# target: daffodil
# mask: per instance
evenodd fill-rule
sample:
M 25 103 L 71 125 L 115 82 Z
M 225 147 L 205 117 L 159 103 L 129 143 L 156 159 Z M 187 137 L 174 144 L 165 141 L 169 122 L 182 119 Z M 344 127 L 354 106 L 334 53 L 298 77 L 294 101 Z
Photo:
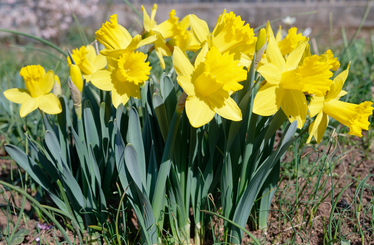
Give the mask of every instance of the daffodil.
M 305 40 L 307 38 L 300 33 L 297 34 L 297 28 L 295 27 L 293 27 L 288 30 L 288 33 L 286 37 L 278 42 L 278 46 L 280 49 L 283 56 L 288 54 L 292 52 L 299 44 L 301 42 Z M 282 30 L 279 30 L 279 34 L 280 32 Z
M 145 62 L 147 56 L 140 52 L 125 51 L 118 59 L 109 59 L 109 68 L 95 72 L 91 78 L 91 83 L 100 89 L 106 91 L 111 91 L 113 105 L 117 108 L 121 103 L 125 105 L 130 98 L 131 97 L 140 99 L 140 90 L 139 85 L 141 85 L 147 80 L 150 73 L 151 67 L 149 66 L 149 62 Z
M 313 136 L 319 144 L 329 123 L 329 116 L 350 128 L 349 135 L 362 136 L 362 130 L 368 130 L 369 124 L 368 118 L 372 113 L 373 108 L 372 103 L 367 101 L 360 104 L 359 105 L 341 101 L 338 100 L 348 93 L 342 89 L 343 85 L 347 78 L 349 69 L 349 64 L 347 69 L 338 75 L 334 80 L 329 91 L 326 96 L 314 96 L 309 103 L 309 113 L 312 118 L 318 113 L 318 114 L 313 123 L 309 127 L 309 137 L 307 141 L 308 144 L 311 140 Z
M 57 114 L 62 112 L 62 108 L 59 99 L 52 93 L 50 93 L 55 83 L 55 80 L 53 71 L 45 72 L 44 68 L 39 65 L 32 65 L 21 68 L 20 74 L 23 78 L 25 82 L 26 89 L 17 88 L 9 89 L 4 92 L 5 97 L 12 102 L 16 103 L 21 104 L 20 115 L 22 117 L 24 117 L 31 112 L 38 108 L 46 113 L 51 114 Z
M 117 58 L 122 55 L 123 52 L 128 51 L 133 51 L 138 48 L 145 45 L 155 42 L 157 38 L 156 36 L 150 36 L 144 39 L 138 34 L 133 38 L 128 31 L 122 26 L 118 24 L 117 19 L 117 15 L 113 14 L 110 18 L 110 21 L 103 24 L 99 30 L 95 32 L 96 38 L 100 43 L 104 45 L 105 49 L 99 52 L 102 54 L 110 57 Z
M 243 68 L 237 65 L 239 62 L 234 60 L 234 54 L 224 53 L 222 55 L 217 47 L 213 47 L 209 50 L 207 43 L 202 49 L 196 58 L 194 67 L 190 62 L 184 53 L 179 47 L 175 47 L 173 56 L 173 64 L 178 75 L 177 80 L 179 84 L 188 96 L 186 100 L 185 108 L 187 116 L 192 126 L 196 128 L 202 126 L 211 121 L 216 113 L 225 118 L 235 121 L 239 121 L 243 118 L 241 112 L 235 101 L 230 97 L 231 91 L 241 90 L 243 86 L 237 83 L 246 79 L 247 73 Z
M 173 36 L 168 42 L 167 40 L 167 45 L 170 49 L 172 52 L 174 48 L 174 46 L 178 46 L 181 50 L 185 52 L 188 51 L 192 51 L 196 52 L 197 50 L 201 48 L 199 43 L 197 41 L 192 32 L 188 29 L 190 25 L 189 20 L 190 15 L 186 15 L 178 24 L 180 31 L 174 35 Z
M 224 12 L 220 15 L 218 19 L 215 27 L 212 33 L 209 32 L 208 24 L 203 20 L 199 19 L 196 15 L 190 15 L 190 23 L 191 29 L 197 41 L 203 46 L 206 41 L 210 47 L 216 46 L 221 53 L 229 52 L 235 54 L 235 59 L 239 60 L 242 53 L 250 57 L 252 57 L 255 51 L 256 42 L 256 38 L 254 35 L 253 29 L 247 24 L 244 25 L 245 21 L 242 21 L 240 16 L 236 16 L 233 12 L 227 13 L 225 9 Z
M 179 35 L 182 30 L 178 24 L 179 18 L 175 16 L 175 10 L 173 9 L 169 14 L 169 19 L 159 24 L 154 20 L 157 10 L 157 4 L 154 4 L 151 12 L 151 16 L 150 18 L 145 8 L 142 5 L 143 15 L 144 28 L 146 32 L 143 36 L 156 35 L 157 39 L 154 43 L 155 51 L 160 61 L 160 66 L 161 64 L 162 69 L 165 69 L 165 64 L 163 56 L 171 56 L 171 51 L 167 44 L 166 46 L 167 39 L 171 38 L 177 35 Z
M 83 74 L 84 79 L 86 79 L 86 82 L 90 82 L 91 79 L 91 75 L 97 71 L 105 68 L 107 64 L 107 58 L 101 54 L 97 54 L 95 49 L 92 45 L 88 45 L 86 46 L 82 46 L 81 48 L 73 50 L 71 55 L 75 63 L 80 69 L 80 70 Z M 70 60 L 70 57 L 67 58 L 69 66 L 73 65 L 72 64 Z
M 283 56 L 284 56 L 292 52 L 300 43 L 306 39 L 307 38 L 301 34 L 303 33 L 297 33 L 297 28 L 293 27 L 288 30 L 288 34 L 282 40 L 282 36 L 281 34 L 282 30 L 280 25 L 279 28 L 276 37 L 275 35 L 275 40 L 277 41 L 279 49 L 280 49 Z M 268 39 L 270 36 L 274 36 L 270 23 L 271 22 L 267 22 L 266 31 L 267 31 Z
M 304 93 L 323 95 L 328 91 L 332 82 L 329 78 L 333 75 L 329 70 L 329 65 L 325 62 L 319 62 L 320 57 L 315 55 L 310 57 L 305 58 L 302 65 L 298 66 L 307 45 L 307 39 L 300 43 L 297 48 L 292 51 L 285 60 L 274 37 L 270 34 L 269 39 L 269 44 L 267 48 L 267 57 L 268 63 L 260 67 L 257 71 L 265 78 L 265 84 L 261 86 L 254 100 L 253 112 L 259 115 L 266 116 L 271 116 L 281 108 L 291 122 L 298 120 L 298 128 L 302 127 L 306 119 L 307 111 L 307 103 Z

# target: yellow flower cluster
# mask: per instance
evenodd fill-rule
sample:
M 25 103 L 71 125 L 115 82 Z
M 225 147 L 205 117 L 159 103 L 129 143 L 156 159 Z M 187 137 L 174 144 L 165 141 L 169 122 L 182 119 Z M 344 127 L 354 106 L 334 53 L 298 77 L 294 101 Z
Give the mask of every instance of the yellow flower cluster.
M 143 33 L 132 36 L 125 28 L 118 23 L 116 15 L 112 15 L 109 21 L 103 24 L 101 28 L 95 32 L 96 38 L 105 48 L 100 52 L 90 45 L 74 50 L 68 59 L 68 63 L 71 68 L 71 79 L 81 93 L 84 88 L 81 71 L 85 80 L 103 91 L 111 91 L 113 105 L 117 108 L 121 103 L 125 105 L 131 97 L 140 99 L 140 88 L 149 78 L 151 67 L 146 55 L 138 50 L 141 46 L 152 45 L 148 53 L 154 50 L 159 59 L 161 68 L 165 69 L 164 57 L 173 55 L 173 65 L 177 75 L 177 81 L 187 96 L 185 108 L 188 119 L 193 127 L 200 127 L 212 120 L 216 113 L 229 120 L 238 121 L 242 120 L 242 113 L 232 95 L 244 87 L 239 83 L 247 79 L 247 70 L 254 61 L 257 72 L 264 78 L 254 99 L 253 112 L 262 116 L 273 116 L 280 108 L 291 122 L 297 120 L 299 129 L 303 127 L 309 113 L 310 118 L 317 117 L 310 126 L 308 142 L 314 137 L 319 143 L 328 124 L 329 115 L 350 128 L 350 134 L 360 136 L 362 129 L 368 129 L 368 118 L 373 112 L 372 102 L 364 102 L 359 105 L 339 101 L 340 97 L 346 94 L 342 87 L 348 75 L 348 68 L 332 80 L 333 71 L 339 70 L 340 64 L 330 50 L 321 55 L 311 55 L 308 42 L 308 38 L 297 32 L 297 28 L 290 28 L 287 35 L 282 40 L 281 27 L 275 36 L 268 22 L 266 29 L 262 29 L 257 38 L 252 28 L 232 12 L 223 11 L 211 33 L 205 21 L 192 14 L 185 17 L 180 21 L 173 9 L 169 14 L 169 19 L 159 24 L 155 20 L 158 5 L 154 4 L 150 16 L 142 5 L 143 17 Z M 57 98 L 48 93 L 53 87 L 53 72 L 46 72 L 39 66 L 29 66 L 21 70 L 27 89 L 13 89 L 5 91 L 5 95 L 9 100 L 22 104 L 20 116 L 24 116 L 37 107 L 48 113 L 55 114 L 61 111 Z M 186 51 L 196 52 L 193 63 L 187 58 Z

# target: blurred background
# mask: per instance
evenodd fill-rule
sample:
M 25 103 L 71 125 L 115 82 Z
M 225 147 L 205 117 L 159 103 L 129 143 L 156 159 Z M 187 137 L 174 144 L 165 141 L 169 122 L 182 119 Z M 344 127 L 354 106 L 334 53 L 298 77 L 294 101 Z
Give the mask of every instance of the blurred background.
M 343 26 L 348 31 L 358 27 L 368 4 L 367 0 L 153 0 L 129 0 L 137 10 L 141 12 L 141 5 L 144 5 L 149 13 L 154 3 L 158 3 L 158 10 L 155 21 L 161 22 L 167 19 L 171 9 L 175 9 L 177 16 L 181 18 L 191 13 L 207 21 L 210 27 L 214 27 L 218 16 L 225 9 L 239 15 L 254 28 L 266 23 L 266 21 L 278 19 L 278 22 L 274 22 L 273 27 L 290 25 L 298 27 L 303 31 L 308 28 L 307 34 L 320 35 L 338 33 Z M 93 35 L 95 30 L 99 29 L 102 23 L 106 21 L 113 14 L 117 14 L 119 23 L 129 29 L 140 32 L 142 21 L 134 12 L 124 0 L 0 0 L 0 14 L 1 18 L 0 29 L 12 29 L 21 31 L 59 43 L 63 43 L 70 30 L 74 32 L 75 16 L 83 25 L 87 35 Z M 363 26 L 364 32 L 374 28 L 374 10 L 372 7 Z M 284 18 L 287 16 L 293 16 L 293 18 Z M 0 33 L 2 37 L 8 34 Z

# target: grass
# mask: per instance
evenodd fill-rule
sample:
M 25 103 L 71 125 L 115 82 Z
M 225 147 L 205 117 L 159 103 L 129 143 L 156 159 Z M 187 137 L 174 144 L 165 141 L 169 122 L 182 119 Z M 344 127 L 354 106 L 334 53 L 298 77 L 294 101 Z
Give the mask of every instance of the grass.
M 306 136 L 300 138 L 286 155 L 282 163 L 279 184 L 272 204 L 268 229 L 255 233 L 262 244 L 293 244 L 316 244 L 316 241 L 323 244 L 367 244 L 372 240 L 374 232 L 374 202 L 373 193 L 374 189 L 373 172 L 373 131 L 369 130 L 362 138 L 347 137 L 347 129 L 332 120 L 324 141 L 318 145 L 305 145 Z M 60 77 L 61 81 L 66 81 L 68 72 L 65 60 L 56 52 L 32 42 L 25 45 L 15 45 L 16 41 L 13 36 L 3 40 L 8 49 L 0 49 L 0 74 L 1 84 L 0 105 L 3 109 L 0 118 L 1 142 L 25 146 L 24 125 L 36 136 L 43 128 L 38 112 L 33 113 L 27 120 L 18 118 L 19 107 L 6 102 L 2 92 L 11 87 L 22 87 L 19 71 L 25 64 L 40 64 L 47 69 L 53 69 Z M 52 208 L 48 208 L 50 217 L 37 208 L 25 209 L 25 195 L 21 196 L 11 191 L 11 199 L 4 195 L 10 190 L 3 188 L 0 192 L 4 201 L 0 206 L 0 212 L 4 213 L 9 226 L 0 234 L 0 238 L 10 244 L 15 244 L 13 239 L 24 240 L 27 234 L 33 238 L 39 237 L 45 244 L 49 238 L 57 244 L 62 232 L 58 232 L 56 225 L 60 223 L 67 229 L 70 236 L 77 240 L 73 226 L 67 218 L 60 215 Z M 344 87 L 348 92 L 346 99 L 353 103 L 373 100 L 374 58 L 374 40 L 358 39 L 349 48 L 346 42 L 335 46 L 333 51 L 337 53 L 345 47 L 346 51 L 340 60 L 344 69 L 351 60 L 350 74 Z M 95 227 L 97 237 L 95 241 L 101 243 L 120 243 L 119 239 L 130 244 L 140 236 L 135 230 L 136 222 L 132 222 L 131 210 L 127 210 L 119 202 L 110 206 L 110 217 L 103 227 Z M 46 194 L 19 168 L 13 169 L 14 163 L 5 155 L 0 159 L 9 163 L 10 169 L 1 179 L 33 194 L 39 203 L 50 205 L 45 198 Z M 122 213 L 123 224 L 129 224 L 124 229 L 129 229 L 127 237 L 118 237 L 119 232 L 114 229 L 112 220 L 118 219 L 117 213 Z M 31 232 L 27 222 L 32 219 L 41 222 L 49 222 L 54 219 L 58 220 L 50 230 L 41 230 L 37 225 Z M 155 63 L 156 58 L 153 54 L 148 58 Z M 160 69 L 152 72 L 159 78 Z M 346 32 L 342 30 L 342 39 L 346 40 Z M 84 237 L 84 243 L 89 243 L 89 237 Z M 167 66 L 171 63 L 171 59 L 165 59 Z M 119 189 L 118 197 L 123 196 Z M 172 69 L 165 73 L 173 73 Z M 165 242 L 169 239 L 165 234 Z M 21 201 L 21 205 L 14 204 Z M 17 217 L 16 221 L 11 217 Z

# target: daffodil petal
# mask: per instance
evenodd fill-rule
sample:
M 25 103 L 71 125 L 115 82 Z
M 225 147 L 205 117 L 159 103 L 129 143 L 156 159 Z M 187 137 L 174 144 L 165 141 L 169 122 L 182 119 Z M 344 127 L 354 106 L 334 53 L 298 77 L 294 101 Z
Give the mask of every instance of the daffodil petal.
M 138 44 L 137 48 L 150 44 L 156 42 L 158 38 L 157 35 L 154 35 L 150 36 L 146 38 L 141 40 Z
M 185 76 L 179 76 L 178 75 L 177 80 L 179 84 L 187 94 L 188 95 L 190 96 L 195 95 L 194 86 L 192 82 L 191 81 L 191 77 Z
M 101 54 L 108 57 L 113 58 L 117 58 L 123 54 L 128 49 L 114 49 L 112 50 L 108 49 L 104 49 L 100 51 L 100 55 Z
M 51 114 L 58 114 L 62 112 L 62 108 L 59 99 L 54 94 L 50 93 L 40 97 L 39 102 L 39 108 L 46 113 Z
M 95 59 L 94 64 L 96 71 L 100 70 L 105 68 L 107 64 L 107 58 L 101 54 L 99 54 Z
M 238 65 L 239 66 L 243 66 L 248 68 L 249 69 L 251 65 L 252 61 L 249 56 L 243 53 L 241 53 L 240 59 Z
M 325 100 L 325 97 L 323 96 L 313 96 L 310 101 L 308 107 L 309 111 L 309 115 L 311 118 L 318 114 L 318 113 L 322 111 Z
M 30 97 L 24 101 L 21 106 L 20 112 L 20 116 L 23 117 L 24 117 L 33 111 L 38 108 L 39 104 L 39 98 L 34 98 Z
M 259 91 L 258 91 L 254 100 L 253 108 L 253 112 L 257 114 L 257 115 L 266 116 L 270 116 L 274 114 L 279 110 L 283 96 L 283 90 L 281 87 L 275 86 L 267 83 L 262 87 L 261 87 Z
M 83 75 L 83 77 L 86 81 L 86 83 L 91 81 L 92 74 L 90 75 Z
M 200 52 L 197 56 L 194 64 L 195 68 L 196 69 L 200 64 L 201 63 L 205 61 L 205 59 L 206 55 L 209 50 L 209 48 L 208 43 L 205 43 L 200 51 Z
M 269 43 L 266 52 L 266 56 L 269 62 L 275 64 L 281 71 L 282 72 L 285 70 L 286 64 L 284 59 L 281 53 L 277 43 L 273 36 L 269 36 Z
M 300 61 L 303 55 L 309 39 L 308 38 L 304 38 L 306 39 L 300 43 L 288 56 L 286 62 L 287 70 L 292 70 L 297 68 Z
M 126 50 L 128 50 L 133 51 L 139 47 L 139 43 L 140 43 L 142 39 L 141 35 L 137 34 L 131 41 L 127 47 L 126 46 Z
M 43 90 L 44 93 L 49 93 L 52 89 L 55 83 L 54 74 L 54 72 L 52 71 L 48 71 L 43 77 L 43 85 L 41 86 Z
M 342 97 L 346 95 L 348 92 L 344 90 L 341 90 L 337 97 L 334 99 L 338 100 Z
M 344 83 L 346 80 L 348 76 L 350 64 L 349 62 L 347 69 L 340 73 L 338 76 L 334 78 L 333 83 L 330 88 L 330 90 L 327 95 L 326 97 L 328 98 L 326 98 L 329 102 L 329 100 L 337 98 L 342 90 Z M 344 94 L 339 97 L 339 98 L 344 95 Z
M 192 76 L 190 75 L 194 72 L 194 68 L 185 54 L 179 47 L 175 47 L 174 49 L 173 56 L 173 65 L 178 76 Z
M 199 19 L 196 15 L 190 14 L 190 26 L 193 33 L 195 37 L 199 43 L 202 43 L 207 40 L 207 38 L 209 34 L 209 28 L 207 23 L 203 20 Z
M 313 137 L 316 139 L 317 143 L 320 143 L 327 128 L 329 120 L 327 115 L 322 112 L 320 112 L 315 119 L 314 122 L 311 123 L 309 127 L 309 136 L 306 143 L 309 143 Z
M 212 120 L 215 114 L 216 113 L 212 110 L 208 104 L 210 102 L 208 102 L 201 98 L 194 96 L 188 96 L 186 102 L 185 107 L 186 113 L 191 125 L 196 128 L 200 127 L 206 124 Z
M 91 83 L 98 88 L 105 91 L 111 91 L 113 87 L 113 85 L 111 77 L 111 72 L 110 72 L 107 70 L 102 70 L 95 72 L 91 77 Z
M 291 90 L 285 90 L 285 91 L 281 105 L 281 108 L 286 115 L 290 122 L 292 122 L 295 120 L 299 121 L 298 122 L 298 127 L 300 130 L 303 126 L 305 122 L 307 114 L 307 104 L 305 96 L 301 91 Z
M 10 101 L 14 103 L 22 104 L 26 100 L 30 98 L 31 98 L 31 96 L 27 89 L 12 88 L 14 89 L 9 89 L 4 92 L 4 96 Z
M 131 97 L 139 99 L 140 97 L 140 90 L 139 85 L 135 85 L 134 83 L 130 82 L 117 82 L 115 86 L 113 87 L 112 92 L 112 102 L 115 108 L 117 108 L 121 103 L 125 105 L 129 99 Z
M 143 5 L 141 6 L 143 13 L 143 22 L 144 28 L 146 31 L 150 31 L 152 27 L 151 22 L 151 20 L 146 10 Z
M 268 83 L 275 85 L 280 83 L 281 77 L 281 72 L 278 67 L 271 63 L 269 63 L 262 66 L 258 69 L 258 71 L 265 79 Z
M 214 111 L 222 117 L 233 121 L 238 121 L 242 120 L 242 114 L 240 109 L 234 100 L 229 96 L 228 92 L 221 89 L 211 94 L 206 98 L 209 102 Z

